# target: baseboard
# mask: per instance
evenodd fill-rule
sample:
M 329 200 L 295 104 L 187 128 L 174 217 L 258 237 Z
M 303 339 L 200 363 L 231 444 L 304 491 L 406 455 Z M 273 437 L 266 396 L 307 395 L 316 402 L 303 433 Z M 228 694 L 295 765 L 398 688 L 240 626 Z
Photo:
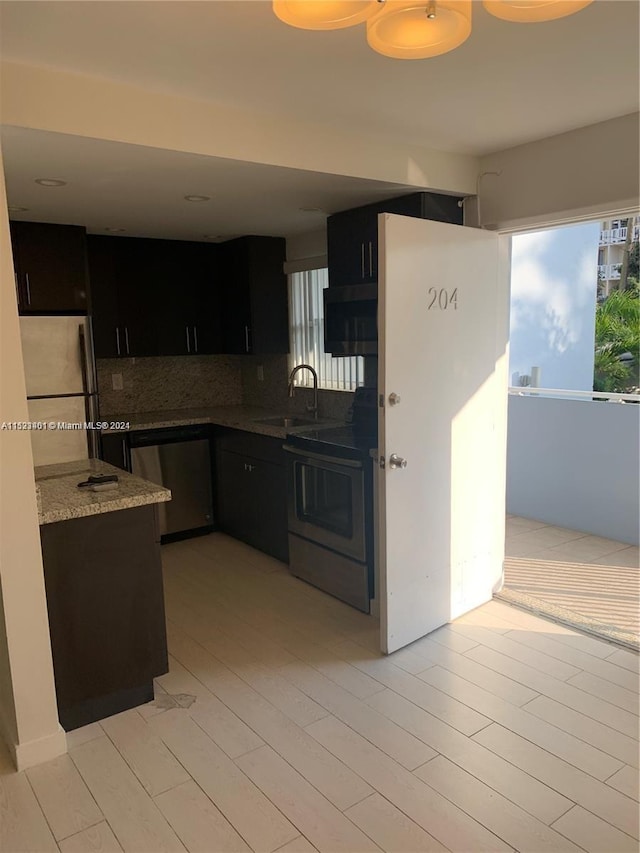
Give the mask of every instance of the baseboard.
M 8 744 L 9 751 L 18 771 L 21 771 L 59 756 L 67 752 L 66 736 L 64 730 L 58 725 L 58 730 L 52 734 L 42 738 L 19 744 Z

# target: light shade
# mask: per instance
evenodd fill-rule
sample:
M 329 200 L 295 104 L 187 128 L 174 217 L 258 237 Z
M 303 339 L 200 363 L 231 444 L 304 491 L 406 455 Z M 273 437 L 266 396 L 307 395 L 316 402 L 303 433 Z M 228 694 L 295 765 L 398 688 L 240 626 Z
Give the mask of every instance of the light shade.
M 361 23 L 376 13 L 380 7 L 378 0 L 273 0 L 273 11 L 279 19 L 288 24 L 299 28 L 315 30 L 326 30 L 344 28 Z
M 548 21 L 568 16 L 579 11 L 589 5 L 594 0 L 484 0 L 483 4 L 487 11 L 493 15 L 504 20 L 515 22 L 539 22 Z
M 417 0 L 386 0 L 382 10 L 367 22 L 367 39 L 370 46 L 379 53 L 393 58 L 414 59 L 433 57 L 447 52 L 457 47 L 467 39 L 471 31 L 472 0 L 438 0 L 430 2 Z

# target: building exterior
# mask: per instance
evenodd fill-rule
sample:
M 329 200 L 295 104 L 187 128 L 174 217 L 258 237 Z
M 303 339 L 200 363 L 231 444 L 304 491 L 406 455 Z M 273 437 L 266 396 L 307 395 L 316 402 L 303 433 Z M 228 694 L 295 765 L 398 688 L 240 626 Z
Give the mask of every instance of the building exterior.
M 600 300 L 606 298 L 612 290 L 619 289 L 624 251 L 627 245 L 628 233 L 627 223 L 630 223 L 633 230 L 630 244 L 637 242 L 640 238 L 640 215 L 628 219 L 602 220 L 599 242 L 598 267 L 598 296 Z

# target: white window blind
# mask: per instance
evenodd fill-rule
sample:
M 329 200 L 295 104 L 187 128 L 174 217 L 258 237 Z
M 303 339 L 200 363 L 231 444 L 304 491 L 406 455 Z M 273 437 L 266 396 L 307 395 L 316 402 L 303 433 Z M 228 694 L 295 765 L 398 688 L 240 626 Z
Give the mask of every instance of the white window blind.
M 311 365 L 318 374 L 318 386 L 324 389 L 354 391 L 358 386 L 363 384 L 364 372 L 364 364 L 362 356 L 346 357 L 334 357 L 324 352 L 324 319 L 322 290 L 328 286 L 328 270 L 324 268 L 293 273 L 289 275 L 290 320 L 291 343 L 290 368 L 305 363 Z M 303 386 L 312 386 L 312 379 L 308 371 L 301 371 L 296 378 L 296 384 Z

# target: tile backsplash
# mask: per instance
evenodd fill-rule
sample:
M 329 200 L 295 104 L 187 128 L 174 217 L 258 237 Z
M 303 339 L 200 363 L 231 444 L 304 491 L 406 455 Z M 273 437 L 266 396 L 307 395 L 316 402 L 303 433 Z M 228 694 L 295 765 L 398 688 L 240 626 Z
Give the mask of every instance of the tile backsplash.
M 304 415 L 307 405 L 313 402 L 313 390 L 305 388 L 296 388 L 294 399 L 288 397 L 288 383 L 289 367 L 287 354 L 273 356 L 242 356 L 242 373 L 243 403 L 277 410 L 295 412 Z M 353 400 L 352 392 L 320 390 L 318 396 L 319 416 L 341 420 L 346 419 Z M 258 367 L 262 367 L 264 379 L 258 380 Z
M 226 405 L 238 405 L 242 403 L 242 356 L 215 355 L 211 356 L 187 356 L 122 359 L 97 359 L 97 371 L 101 418 L 124 414 L 169 409 Z M 113 390 L 113 374 L 122 376 L 123 390 Z
M 287 394 L 289 370 L 288 355 L 256 356 L 215 355 L 211 356 L 187 356 L 122 359 L 97 359 L 97 371 L 101 418 L 106 419 L 127 414 L 160 410 L 242 404 L 261 407 L 281 412 L 305 413 L 307 405 L 313 402 L 313 389 L 297 388 L 293 400 Z M 319 390 L 319 416 L 343 421 L 348 419 L 354 395 L 350 392 Z M 113 390 L 113 376 L 122 376 L 122 390 Z M 258 368 L 262 368 L 263 379 L 258 378 Z

